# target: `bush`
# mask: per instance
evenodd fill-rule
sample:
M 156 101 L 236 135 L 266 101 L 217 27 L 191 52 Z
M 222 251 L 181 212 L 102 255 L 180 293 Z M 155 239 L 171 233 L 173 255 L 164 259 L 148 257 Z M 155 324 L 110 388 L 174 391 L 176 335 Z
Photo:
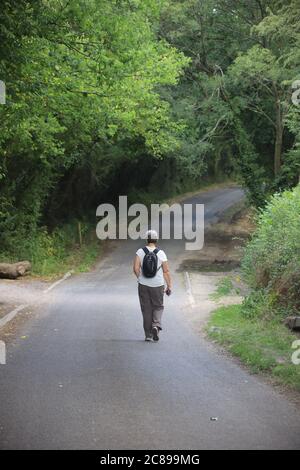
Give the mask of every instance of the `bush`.
M 21 237 L 18 232 L 12 240 L 12 245 L 14 248 L 10 251 L 0 252 L 0 261 L 16 262 L 25 259 L 30 261 L 32 265 L 32 274 L 52 277 L 64 273 L 68 270 L 72 269 L 76 271 L 85 271 L 94 263 L 101 250 L 101 245 L 95 234 L 95 230 L 94 226 L 85 222 L 81 223 L 82 247 L 79 243 L 78 224 L 77 220 L 74 220 L 69 223 L 55 229 L 50 233 L 46 227 L 41 227 L 32 233 L 30 237 Z
M 256 292 L 250 295 L 250 298 L 245 301 L 245 311 L 252 312 L 251 317 L 255 311 L 254 304 L 259 296 L 259 304 L 262 305 L 262 294 L 265 301 L 272 309 L 282 311 L 287 314 L 296 313 L 300 311 L 300 184 L 295 189 L 286 191 L 280 194 L 275 194 L 267 205 L 260 213 L 257 219 L 257 228 L 251 240 L 246 247 L 242 264 L 243 273 L 247 282 Z

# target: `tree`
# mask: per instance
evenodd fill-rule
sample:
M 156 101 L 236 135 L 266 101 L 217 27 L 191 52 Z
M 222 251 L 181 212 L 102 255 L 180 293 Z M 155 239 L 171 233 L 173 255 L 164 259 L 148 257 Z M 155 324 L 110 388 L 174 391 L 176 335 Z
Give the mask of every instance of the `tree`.
M 2 241 L 14 245 L 12 234 L 18 232 L 31 233 L 37 226 L 51 195 L 60 187 L 69 198 L 74 211 L 83 209 L 81 201 L 89 190 L 88 179 L 86 188 L 81 187 L 80 176 L 89 174 L 89 182 L 94 181 L 94 193 L 110 183 L 109 174 L 117 172 L 124 159 L 130 160 L 133 152 L 123 155 L 121 142 L 141 139 L 144 144 L 144 152 L 158 158 L 177 145 L 176 134 L 179 127 L 170 117 L 168 103 L 160 98 L 157 88 L 161 86 L 174 86 L 187 62 L 183 54 L 155 36 L 155 28 L 163 2 L 147 1 L 92 0 L 50 1 L 15 0 L 4 3 L 1 13 L 1 50 L 0 75 L 7 87 L 7 105 L 0 108 L 1 128 L 0 146 L 1 160 L 0 226 Z M 114 146 L 119 147 L 119 152 L 106 152 Z M 76 181 L 76 198 L 71 182 Z
M 279 1 L 269 0 L 240 1 L 234 0 L 222 0 L 205 2 L 198 0 L 175 1 L 162 20 L 161 35 L 191 58 L 191 63 L 177 88 L 171 91 L 173 110 L 182 110 L 180 103 L 189 102 L 189 108 L 185 108 L 183 115 L 193 132 L 185 140 L 196 144 L 198 159 L 210 174 L 216 175 L 219 169 L 224 172 L 235 169 L 250 192 L 252 201 L 261 204 L 265 196 L 261 188 L 274 189 L 281 178 L 282 184 L 291 184 L 293 180 L 285 164 L 293 160 L 293 169 L 297 166 L 295 156 L 297 144 L 293 138 L 299 127 L 297 119 L 298 113 L 291 105 L 291 85 L 297 76 L 296 71 L 299 61 L 299 33 L 298 0 L 291 1 L 289 6 Z
M 246 53 L 237 58 L 234 63 L 230 68 L 230 78 L 234 83 L 236 88 L 240 88 L 240 95 L 239 100 L 241 111 L 247 109 L 256 114 L 262 116 L 264 120 L 268 122 L 274 130 L 275 137 L 274 150 L 274 173 L 276 177 L 279 174 L 282 156 L 284 123 L 289 108 L 288 101 L 290 96 L 290 92 L 283 79 L 286 77 L 286 72 L 278 63 L 276 58 L 269 49 L 257 45 L 253 47 Z
M 286 111 L 283 121 L 284 125 L 295 138 L 290 147 L 286 152 L 281 173 L 278 177 L 278 183 L 286 185 L 295 184 L 300 175 L 300 154 L 299 150 L 300 142 L 300 109 L 296 105 L 292 106 L 291 98 L 291 94 L 293 90 L 293 85 L 298 83 L 300 76 L 299 72 L 300 56 L 300 4 L 299 0 L 291 0 L 287 2 L 274 1 L 268 10 L 268 14 L 260 24 L 256 28 L 257 33 L 271 44 L 276 56 L 276 66 L 281 69 L 283 75 L 282 84 L 286 91 L 284 102 L 282 104 Z

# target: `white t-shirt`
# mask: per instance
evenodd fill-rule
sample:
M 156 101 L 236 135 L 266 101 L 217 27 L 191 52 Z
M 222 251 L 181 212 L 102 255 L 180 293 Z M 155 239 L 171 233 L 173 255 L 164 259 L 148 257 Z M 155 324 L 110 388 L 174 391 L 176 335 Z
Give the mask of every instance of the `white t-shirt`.
M 138 278 L 138 282 L 141 284 L 151 287 L 158 287 L 164 285 L 164 281 L 162 265 L 163 262 L 167 261 L 167 257 L 164 251 L 163 250 L 159 250 L 157 254 L 158 259 L 157 272 L 155 276 L 151 278 L 147 278 L 143 276 L 142 269 L 141 267 L 140 274 Z M 145 255 L 144 251 L 142 248 L 138 249 L 136 253 L 139 257 L 141 262 L 141 266 L 142 266 L 144 257 Z M 154 251 L 155 247 L 147 247 L 149 251 Z

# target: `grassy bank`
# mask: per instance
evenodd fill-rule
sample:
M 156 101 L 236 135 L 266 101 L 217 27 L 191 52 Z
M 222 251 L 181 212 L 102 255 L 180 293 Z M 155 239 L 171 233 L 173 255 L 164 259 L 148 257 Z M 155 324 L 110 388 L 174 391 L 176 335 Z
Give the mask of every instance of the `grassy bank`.
M 33 260 L 33 266 L 32 275 L 35 276 L 49 278 L 54 278 L 68 271 L 79 272 L 88 272 L 102 253 L 102 244 L 98 241 L 94 240 L 80 246 L 76 244 L 65 249 L 63 254 L 58 256 L 56 255 L 49 257 L 47 256 L 42 259 L 35 262 Z
M 77 220 L 56 228 L 51 233 L 44 227 L 40 228 L 29 238 L 23 238 L 19 237 L 14 240 L 14 246 L 9 253 L 1 253 L 1 260 L 5 262 L 14 262 L 26 259 L 30 261 L 32 265 L 31 275 L 50 279 L 58 276 L 70 270 L 77 272 L 88 271 L 102 252 L 103 244 L 96 238 L 95 227 L 90 224 L 84 223 L 79 224 Z
M 299 339 L 299 335 L 291 332 L 283 325 L 280 319 L 267 320 L 246 318 L 243 314 L 242 305 L 233 305 L 231 306 L 221 307 L 214 311 L 207 326 L 207 332 L 210 338 L 213 339 L 222 345 L 249 367 L 253 373 L 264 372 L 274 379 L 276 383 L 285 385 L 295 390 L 300 391 L 300 365 L 293 365 L 291 357 L 294 351 L 292 344 L 295 340 Z

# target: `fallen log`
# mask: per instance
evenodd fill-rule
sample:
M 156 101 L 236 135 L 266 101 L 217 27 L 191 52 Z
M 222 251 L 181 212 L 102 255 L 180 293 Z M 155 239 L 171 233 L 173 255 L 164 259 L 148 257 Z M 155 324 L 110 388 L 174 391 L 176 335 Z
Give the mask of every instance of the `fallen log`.
M 284 320 L 284 324 L 289 328 L 293 330 L 299 330 L 300 328 L 300 316 L 289 316 Z
M 22 276 L 31 270 L 31 263 L 28 261 L 22 261 L 15 263 L 11 264 L 7 263 L 0 263 L 0 278 L 16 279 L 20 276 Z

